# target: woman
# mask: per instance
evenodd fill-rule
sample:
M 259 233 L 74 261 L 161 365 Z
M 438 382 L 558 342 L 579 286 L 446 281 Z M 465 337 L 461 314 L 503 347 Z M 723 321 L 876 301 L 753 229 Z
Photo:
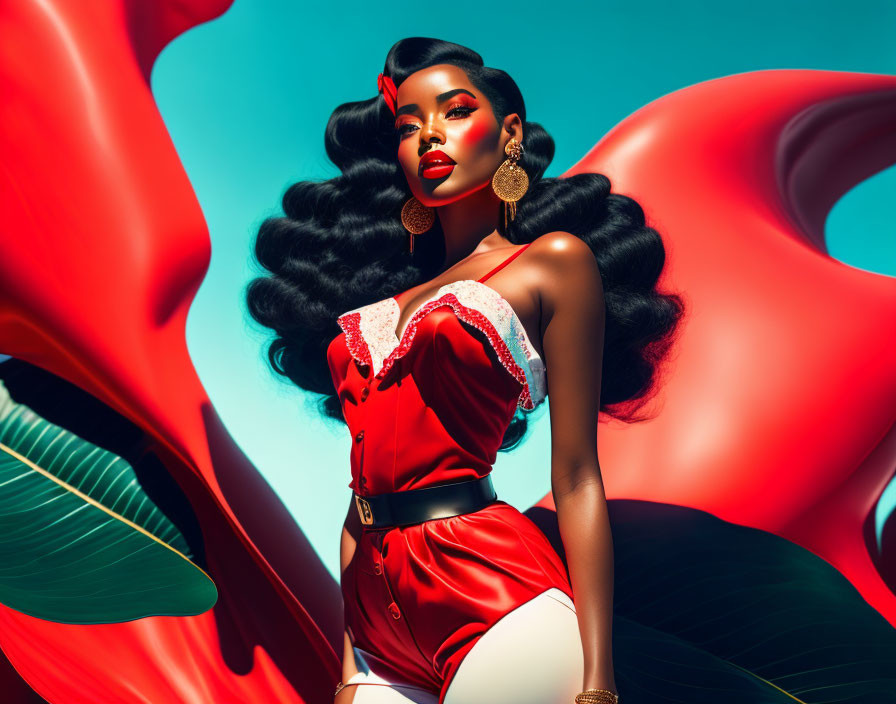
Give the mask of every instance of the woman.
M 553 180 L 541 178 L 553 155 L 553 140 L 539 124 L 527 122 L 523 97 L 505 72 L 485 67 L 479 54 L 456 44 L 417 36 L 396 42 L 387 56 L 376 98 L 342 105 L 331 115 L 326 134 L 327 153 L 343 174 L 326 182 L 297 182 L 284 197 L 285 218 L 268 218 L 259 232 L 255 255 L 273 276 L 255 279 L 247 292 L 251 314 L 280 335 L 268 350 L 272 367 L 302 387 L 325 394 L 324 411 L 346 422 L 353 436 L 350 487 L 354 490 L 342 533 L 341 578 L 346 620 L 343 677 L 336 690 L 336 704 L 387 702 L 549 704 L 617 701 L 612 662 L 612 540 L 596 451 L 598 411 L 631 421 L 655 387 L 656 371 L 682 313 L 681 300 L 654 289 L 664 263 L 663 243 L 634 200 L 611 192 L 608 180 L 598 173 Z M 568 569 L 542 532 L 518 510 L 495 497 L 489 474 L 498 450 L 514 447 L 526 430 L 526 414 L 542 402 L 550 388 L 552 441 L 551 483 Z

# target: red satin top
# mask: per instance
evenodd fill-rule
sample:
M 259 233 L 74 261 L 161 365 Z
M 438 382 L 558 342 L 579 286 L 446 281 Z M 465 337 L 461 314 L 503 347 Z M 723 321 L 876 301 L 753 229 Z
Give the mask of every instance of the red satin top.
M 546 396 L 545 367 L 510 304 L 484 281 L 519 255 L 529 244 L 525 244 L 480 279 L 447 283 L 413 312 L 400 336 L 395 333 L 401 311 L 396 297 L 350 310 L 337 318 L 342 331 L 326 349 L 329 367 L 352 439 L 350 488 L 364 496 L 426 487 L 486 476 L 491 470 L 506 429 L 518 407 L 535 408 Z M 515 508 L 500 499 L 479 511 L 413 525 L 380 529 L 364 526 L 356 552 L 341 578 L 346 624 L 356 646 L 368 652 L 393 681 L 414 684 L 438 693 L 440 704 L 463 657 L 490 626 L 511 610 L 553 586 L 573 597 L 564 564 L 539 528 Z

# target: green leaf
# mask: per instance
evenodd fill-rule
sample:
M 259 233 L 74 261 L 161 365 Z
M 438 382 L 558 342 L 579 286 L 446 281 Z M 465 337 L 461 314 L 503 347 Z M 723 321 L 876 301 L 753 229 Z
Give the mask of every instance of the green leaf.
M 192 555 L 182 535 L 143 490 L 131 465 L 115 453 L 109 452 L 40 417 L 28 406 L 14 402 L 0 379 L 0 603 L 28 615 L 51 621 L 75 624 L 116 623 L 157 615 L 182 616 L 201 614 L 215 605 L 218 591 L 210 577 L 191 560 Z
M 615 673 L 621 702 L 628 704 L 718 704 L 796 704 L 896 704 L 896 631 L 831 564 L 799 545 L 771 533 L 723 521 L 709 513 L 684 507 L 629 500 L 608 501 L 614 542 L 615 566 L 613 637 Z

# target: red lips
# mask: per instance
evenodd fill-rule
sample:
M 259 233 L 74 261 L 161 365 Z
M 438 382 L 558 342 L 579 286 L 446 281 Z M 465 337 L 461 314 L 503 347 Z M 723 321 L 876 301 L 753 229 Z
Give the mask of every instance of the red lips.
M 456 162 L 443 152 L 439 150 L 435 150 L 425 153 L 420 159 L 420 168 L 425 169 L 434 166 L 441 166 L 454 165 Z

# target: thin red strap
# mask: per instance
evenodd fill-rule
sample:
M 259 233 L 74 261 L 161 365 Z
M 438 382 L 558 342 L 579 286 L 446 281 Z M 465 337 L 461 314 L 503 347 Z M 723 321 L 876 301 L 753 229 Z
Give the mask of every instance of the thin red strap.
M 483 282 L 512 261 L 526 249 L 526 248 L 532 244 L 531 242 L 525 244 L 486 274 L 477 281 Z

